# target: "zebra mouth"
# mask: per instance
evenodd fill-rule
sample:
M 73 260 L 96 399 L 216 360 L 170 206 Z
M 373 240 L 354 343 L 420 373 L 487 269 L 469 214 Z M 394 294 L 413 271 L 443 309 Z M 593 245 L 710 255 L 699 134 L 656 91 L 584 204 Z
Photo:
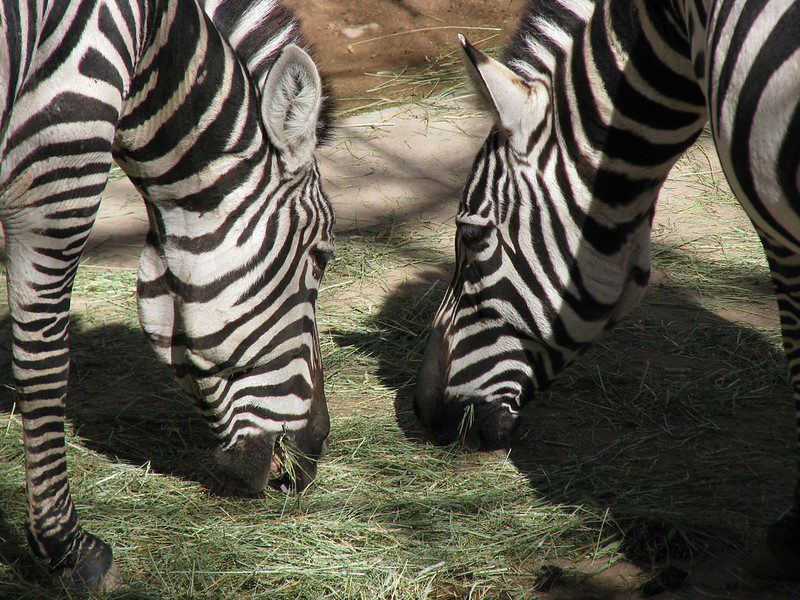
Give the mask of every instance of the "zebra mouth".
M 302 456 L 299 450 L 295 448 L 285 436 L 277 438 L 273 449 L 268 477 L 268 484 L 272 487 L 281 491 L 287 494 L 298 489 L 298 482 L 302 480 L 303 472 L 303 467 L 300 460 Z
M 291 460 L 283 449 L 276 443 L 272 454 L 268 478 L 268 485 L 273 488 L 285 493 L 290 493 L 294 488 L 294 478 L 291 471 L 291 467 L 287 462 Z
M 283 451 L 280 448 L 276 447 L 273 451 L 271 459 L 270 471 L 268 476 L 270 480 L 278 479 L 286 472 L 283 465 L 285 460 Z
M 241 438 L 234 446 L 225 450 L 219 449 L 215 452 L 218 484 L 221 493 L 236 495 L 258 496 L 268 487 L 286 493 L 300 493 L 307 489 L 316 477 L 318 454 L 310 454 L 302 448 L 303 439 L 299 443 L 284 434 L 278 436 L 277 441 L 272 433 Z

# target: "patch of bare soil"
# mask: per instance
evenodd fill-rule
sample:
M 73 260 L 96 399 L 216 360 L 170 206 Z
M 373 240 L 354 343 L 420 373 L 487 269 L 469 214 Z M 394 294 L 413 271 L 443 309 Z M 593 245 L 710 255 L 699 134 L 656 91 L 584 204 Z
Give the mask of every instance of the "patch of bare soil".
M 475 41 L 485 40 L 488 46 L 502 46 L 516 28 L 524 5 L 522 0 L 289 0 L 302 18 L 304 31 L 317 50 L 315 59 L 331 82 L 337 103 L 343 109 L 362 105 L 371 100 L 381 99 L 382 95 L 370 91 L 379 83 L 373 73 L 385 71 L 393 72 L 424 68 L 430 60 L 457 47 L 456 34 L 463 33 Z M 489 28 L 501 28 L 490 32 Z

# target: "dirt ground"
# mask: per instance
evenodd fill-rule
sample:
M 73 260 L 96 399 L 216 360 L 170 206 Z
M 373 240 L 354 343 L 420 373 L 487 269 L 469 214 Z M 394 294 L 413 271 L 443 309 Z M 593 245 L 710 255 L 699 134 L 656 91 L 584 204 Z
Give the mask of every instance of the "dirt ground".
M 343 110 L 381 97 L 372 90 L 377 84 L 375 73 L 425 68 L 429 60 L 457 48 L 456 35 L 462 32 L 475 42 L 483 41 L 488 46 L 501 46 L 515 30 L 524 4 L 524 0 L 289 0 L 301 16 L 306 34 L 317 48 L 316 61 L 331 82 L 337 103 Z

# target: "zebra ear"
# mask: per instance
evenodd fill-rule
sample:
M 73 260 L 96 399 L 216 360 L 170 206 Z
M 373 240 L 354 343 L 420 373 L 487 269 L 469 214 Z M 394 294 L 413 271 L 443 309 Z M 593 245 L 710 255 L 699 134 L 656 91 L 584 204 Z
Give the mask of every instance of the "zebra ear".
M 310 56 L 297 45 L 292 44 L 285 47 L 269 72 L 262 90 L 261 109 L 268 134 L 272 143 L 280 152 L 288 170 L 297 171 L 311 164 L 317 143 L 316 133 L 322 102 L 322 84 L 318 70 Z
M 526 140 L 543 118 L 546 104 L 541 97 L 547 98 L 540 82 L 528 82 L 503 64 L 474 48 L 463 35 L 458 35 L 464 54 L 466 69 L 478 93 L 495 115 L 496 124 L 513 139 L 519 134 Z

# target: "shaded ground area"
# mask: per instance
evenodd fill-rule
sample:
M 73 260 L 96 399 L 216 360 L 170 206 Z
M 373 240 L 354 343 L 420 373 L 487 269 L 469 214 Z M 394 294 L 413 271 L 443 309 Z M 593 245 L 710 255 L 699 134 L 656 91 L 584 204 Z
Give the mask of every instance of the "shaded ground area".
M 767 585 L 746 575 L 747 554 L 768 524 L 779 514 L 791 491 L 794 459 L 790 405 L 778 338 L 775 333 L 728 322 L 702 306 L 682 282 L 659 285 L 635 313 L 530 406 L 508 457 L 537 490 L 557 502 L 607 508 L 608 528 L 624 531 L 618 548 L 625 560 L 548 561 L 554 578 L 545 578 L 557 598 L 642 598 L 640 587 L 646 584 L 653 595 L 663 592 L 668 597 L 791 598 L 799 589 Z M 376 323 L 402 323 L 384 331 L 396 343 L 378 346 L 366 337 L 340 332 L 339 343 L 360 345 L 367 349 L 390 348 L 380 359 L 383 377 L 400 389 L 395 401 L 406 434 L 413 439 L 421 435 L 410 410 L 414 372 L 398 367 L 398 348 L 409 347 L 418 337 L 402 333 L 418 322 L 416 315 L 434 310 L 439 296 L 420 301 L 430 286 L 409 284 L 398 290 L 375 317 Z M 753 285 L 754 296 L 769 292 L 767 285 Z M 728 284 L 739 287 L 739 275 L 729 272 Z M 422 348 L 416 345 L 407 355 L 417 359 Z

